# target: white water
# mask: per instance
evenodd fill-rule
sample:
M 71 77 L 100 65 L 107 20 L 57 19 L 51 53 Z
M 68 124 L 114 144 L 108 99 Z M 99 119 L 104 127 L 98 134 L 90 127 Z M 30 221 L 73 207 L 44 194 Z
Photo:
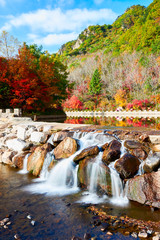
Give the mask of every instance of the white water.
M 28 173 L 27 166 L 28 158 L 30 154 L 27 154 L 24 159 L 23 162 L 23 169 L 18 172 L 20 174 L 24 174 Z
M 53 159 L 53 153 L 49 153 L 46 157 L 40 176 L 40 180 L 45 180 L 45 182 L 37 183 L 27 187 L 26 190 L 36 193 L 43 193 L 54 195 L 66 195 L 78 192 L 79 190 L 77 182 L 77 174 L 78 168 L 73 161 L 74 157 L 80 153 L 84 149 L 88 147 L 96 145 L 100 147 L 107 142 L 109 143 L 112 140 L 110 136 L 104 136 L 103 133 L 96 133 L 92 132 L 88 133 L 75 132 L 72 138 L 79 139 L 79 143 L 80 147 L 79 151 L 78 151 L 70 157 L 62 160 L 58 162 L 54 168 L 49 172 L 48 167 Z M 105 170 L 101 167 L 102 161 L 102 157 L 103 153 L 101 151 L 96 158 L 95 162 L 89 162 L 88 167 L 88 191 L 84 192 L 82 198 L 79 202 L 92 203 L 98 203 L 103 202 L 108 199 L 106 195 L 102 196 L 98 196 L 97 192 L 97 188 L 99 183 L 107 184 L 106 181 L 106 177 Z M 122 182 L 118 174 L 114 168 L 112 163 L 110 167 L 111 173 L 112 188 L 113 196 L 112 200 L 119 204 L 123 204 L 127 202 L 127 200 L 123 192 L 123 187 Z

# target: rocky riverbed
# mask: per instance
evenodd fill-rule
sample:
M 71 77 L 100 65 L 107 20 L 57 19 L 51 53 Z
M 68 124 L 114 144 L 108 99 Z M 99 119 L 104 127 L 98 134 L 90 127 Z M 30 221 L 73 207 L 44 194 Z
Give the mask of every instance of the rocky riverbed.
M 24 169 L 24 159 L 27 159 L 26 166 L 26 170 L 34 176 L 39 178 L 50 175 L 55 178 L 55 173 L 61 174 L 61 169 L 65 168 L 66 162 L 68 162 L 67 168 L 67 172 L 62 171 L 62 174 L 65 179 L 64 187 L 72 189 L 75 187 L 82 191 L 88 191 L 88 194 L 95 194 L 102 200 L 104 195 L 110 199 L 128 199 L 141 204 L 150 208 L 152 214 L 160 210 L 160 132 L 143 130 L 139 131 L 135 130 L 113 129 L 101 129 L 97 126 L 76 126 L 54 123 L 36 123 L 29 120 L 29 119 L 17 121 L 13 120 L 2 120 L 0 127 L 0 163 L 10 166 L 17 169 Z M 102 226 L 100 231 L 108 233 L 106 239 L 112 239 L 114 232 L 120 232 L 120 228 L 125 229 L 121 234 L 134 238 L 160 239 L 159 233 L 160 225 L 160 221 L 136 221 L 130 217 L 118 216 L 113 216 L 107 213 L 107 208 L 103 210 L 92 205 L 86 210 L 94 216 L 93 226 Z M 0 220 L 1 228 L 9 228 L 11 221 L 9 214 L 5 216 Z M 84 239 L 91 239 L 92 235 L 84 235 Z M 30 219 L 33 227 L 36 223 L 35 219 Z M 74 239 L 81 239 L 76 235 Z M 61 184 L 59 179 L 57 184 Z

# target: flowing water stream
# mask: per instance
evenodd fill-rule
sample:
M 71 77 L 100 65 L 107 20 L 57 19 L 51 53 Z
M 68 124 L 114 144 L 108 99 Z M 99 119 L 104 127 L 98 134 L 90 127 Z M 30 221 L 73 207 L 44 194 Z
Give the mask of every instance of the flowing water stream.
M 129 202 L 124 192 L 124 183 L 123 183 L 114 167 L 115 161 L 109 164 L 112 192 L 112 198 L 105 194 L 99 194 L 98 188 L 100 184 L 107 185 L 106 173 L 103 167 L 102 157 L 103 153 L 100 151 L 94 161 L 88 162 L 87 171 L 88 186 L 86 191 L 82 191 L 78 186 L 78 181 L 77 176 L 78 166 L 73 161 L 74 157 L 84 149 L 88 147 L 97 145 L 100 149 L 103 144 L 112 140 L 110 136 L 99 133 L 87 133 L 75 132 L 73 136 L 79 143 L 79 150 L 69 158 L 61 160 L 55 165 L 51 171 L 47 170 L 54 157 L 54 150 L 47 154 L 39 178 L 35 178 L 27 173 L 27 166 L 28 154 L 24 160 L 23 170 L 19 171 L 15 170 L 0 164 L 0 221 L 8 214 L 12 223 L 7 229 L 0 228 L 0 240 L 9 240 L 14 239 L 14 234 L 19 234 L 21 240 L 62 240 L 70 240 L 74 235 L 83 238 L 84 234 L 89 232 L 92 237 L 97 237 L 97 240 L 103 239 L 107 239 L 105 233 L 101 232 L 100 228 L 96 227 L 91 224 L 93 217 L 86 210 L 87 207 L 95 204 L 99 207 L 106 208 L 109 214 L 118 216 L 127 215 L 134 218 L 148 220 L 158 221 L 160 218 L 160 211 L 152 213 L 149 207 L 145 207 L 138 204 Z M 118 240 L 123 239 L 135 239 L 132 237 L 123 235 L 117 230 L 110 239 L 114 239 Z M 121 153 L 124 154 L 126 150 L 122 141 Z M 36 222 L 34 226 L 30 223 L 32 219 Z M 30 221 L 27 217 L 28 215 L 32 217 Z

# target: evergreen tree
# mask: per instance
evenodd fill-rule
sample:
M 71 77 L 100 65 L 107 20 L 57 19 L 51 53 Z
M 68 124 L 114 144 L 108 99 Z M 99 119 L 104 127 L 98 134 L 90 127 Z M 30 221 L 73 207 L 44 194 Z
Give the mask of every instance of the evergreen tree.
M 90 84 L 89 89 L 89 93 L 93 95 L 97 95 L 100 94 L 102 85 L 101 81 L 101 77 L 99 72 L 97 68 L 93 74 Z

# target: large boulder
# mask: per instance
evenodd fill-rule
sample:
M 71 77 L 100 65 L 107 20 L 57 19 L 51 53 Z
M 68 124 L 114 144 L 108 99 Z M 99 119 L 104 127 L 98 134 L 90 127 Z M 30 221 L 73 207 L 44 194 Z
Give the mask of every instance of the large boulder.
M 115 168 L 120 175 L 121 178 L 124 179 L 130 178 L 132 177 L 138 172 L 140 163 L 139 159 L 135 156 L 132 155 L 128 153 L 124 154 L 121 158 L 117 160 L 114 166 L 115 166 Z
M 17 138 L 22 140 L 26 140 L 27 137 L 26 132 L 26 128 L 24 127 L 19 126 L 17 129 Z
M 160 208 L 160 171 L 158 171 L 156 172 L 149 173 L 139 176 L 137 176 L 132 179 L 128 180 L 127 189 L 127 197 L 131 200 L 136 201 L 142 204 L 146 204 L 155 207 Z
M 149 173 L 153 171 L 156 171 L 160 166 L 160 153 L 154 153 L 153 155 L 148 157 L 144 162 L 143 165 L 143 169 L 145 173 Z
M 107 166 L 109 163 L 114 161 L 120 157 L 121 151 L 121 144 L 118 140 L 114 140 L 110 142 L 108 146 L 109 147 L 105 149 L 103 153 L 102 160 Z
M 91 173 L 93 169 L 93 165 L 93 164 L 97 164 L 94 167 L 97 167 L 95 171 L 97 175 L 98 173 L 97 180 L 95 176 L 94 175 L 94 180 L 96 180 L 95 186 L 98 188 L 94 190 L 100 193 L 102 192 L 108 193 L 106 194 L 111 195 L 111 182 L 110 171 L 109 167 L 105 165 L 102 163 L 101 162 L 99 166 L 97 163 L 95 163 L 96 158 L 94 157 L 88 156 L 79 162 L 78 175 L 78 183 L 80 188 L 89 190 L 91 183 Z
M 19 152 L 24 150 L 25 148 L 26 150 L 26 146 L 29 146 L 27 145 L 29 144 L 24 141 L 20 139 L 14 138 L 16 139 L 11 139 L 6 141 L 6 145 L 9 149 Z
M 80 162 L 78 161 L 80 161 L 86 157 L 92 156 L 93 157 L 97 155 L 98 155 L 99 151 L 99 150 L 98 146 L 91 146 L 93 147 L 89 147 L 83 150 L 75 157 L 73 161 L 77 164 Z
M 27 170 L 33 174 L 34 176 L 38 176 L 40 173 L 46 156 L 47 152 L 51 151 L 52 149 L 51 144 L 47 143 L 41 146 L 36 147 L 35 149 L 28 158 L 27 166 Z
M 59 144 L 58 145 L 54 150 L 54 153 L 55 159 L 59 160 L 58 159 L 68 158 L 69 157 L 77 151 L 77 145 L 76 140 L 69 137 L 67 137 Z
M 149 150 L 146 144 L 146 146 L 145 146 L 141 143 L 137 141 L 133 140 L 127 140 L 124 142 L 124 146 L 129 150 L 129 152 L 138 158 L 142 160 L 146 159 L 148 155 L 147 152 L 149 152 Z

